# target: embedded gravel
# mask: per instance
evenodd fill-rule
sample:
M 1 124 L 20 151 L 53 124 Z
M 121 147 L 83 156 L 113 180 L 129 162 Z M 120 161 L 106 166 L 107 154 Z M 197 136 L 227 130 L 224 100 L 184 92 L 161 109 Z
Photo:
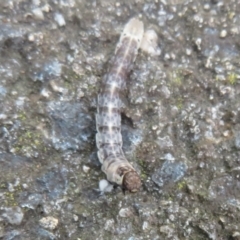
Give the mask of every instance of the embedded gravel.
M 190 240 L 217 239 L 240 239 L 240 49 L 240 0 L 157 0 L 153 1 L 133 0 L 125 1 L 95 0 L 2 0 L 0 4 L 0 182 L 0 238 L 6 240 L 58 239 L 89 240 L 124 239 L 133 240 L 158 239 Z M 99 87 L 124 25 L 133 15 L 142 19 L 145 27 L 158 43 L 150 41 L 149 51 L 140 51 L 127 82 L 127 88 L 123 95 L 122 132 L 125 152 L 128 159 L 140 173 L 143 184 L 141 191 L 135 194 L 123 194 L 120 188 L 104 193 L 98 189 L 99 181 L 105 178 L 96 155 L 95 138 L 95 123 L 96 99 Z

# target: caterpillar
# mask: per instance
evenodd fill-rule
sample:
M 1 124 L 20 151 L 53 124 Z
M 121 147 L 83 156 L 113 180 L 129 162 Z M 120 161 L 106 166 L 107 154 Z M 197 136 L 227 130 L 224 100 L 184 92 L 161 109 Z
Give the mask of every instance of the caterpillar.
M 106 174 L 108 182 L 121 186 L 124 191 L 137 192 L 141 186 L 141 181 L 137 172 L 126 158 L 122 149 L 121 120 L 120 110 L 121 106 L 120 93 L 124 88 L 126 79 L 131 70 L 139 49 L 144 31 L 144 27 L 142 22 L 136 18 L 132 18 L 125 26 L 118 42 L 112 64 L 107 72 L 103 77 L 102 85 L 99 92 L 98 97 L 96 120 L 96 126 L 97 130 L 96 139 L 96 143 L 98 150 L 97 154 L 100 162 L 102 165 L 101 169 Z

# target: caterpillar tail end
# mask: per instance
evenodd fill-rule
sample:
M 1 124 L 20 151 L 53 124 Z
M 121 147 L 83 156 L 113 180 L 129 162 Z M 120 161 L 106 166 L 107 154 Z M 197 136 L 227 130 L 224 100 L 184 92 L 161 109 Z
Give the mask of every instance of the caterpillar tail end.
M 141 180 L 137 172 L 133 170 L 131 171 L 130 171 L 124 174 L 122 185 L 123 191 L 128 191 L 132 193 L 138 192 L 142 184 L 141 185 Z

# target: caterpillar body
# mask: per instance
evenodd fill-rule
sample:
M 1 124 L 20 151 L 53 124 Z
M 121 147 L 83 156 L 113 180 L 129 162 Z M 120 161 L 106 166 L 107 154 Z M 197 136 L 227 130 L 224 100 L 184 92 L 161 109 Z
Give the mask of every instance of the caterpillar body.
M 127 190 L 131 192 L 135 192 L 138 191 L 141 185 L 141 181 L 139 175 L 133 167 L 128 161 L 125 156 L 122 149 L 121 122 L 120 107 L 121 109 L 120 93 L 124 87 L 127 76 L 131 70 L 134 61 L 137 55 L 140 46 L 144 31 L 143 23 L 139 20 L 133 17 L 125 26 L 122 33 L 116 48 L 114 58 L 108 72 L 104 75 L 102 85 L 98 97 L 98 101 L 96 119 L 96 125 L 97 131 L 96 138 L 96 142 L 98 150 L 98 158 L 102 165 L 102 170 L 106 175 L 109 182 L 122 186 L 123 190 Z

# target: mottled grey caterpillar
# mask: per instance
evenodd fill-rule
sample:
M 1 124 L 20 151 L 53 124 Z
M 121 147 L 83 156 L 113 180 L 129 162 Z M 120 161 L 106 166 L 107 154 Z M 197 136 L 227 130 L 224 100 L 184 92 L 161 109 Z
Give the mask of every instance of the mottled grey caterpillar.
M 138 191 L 141 185 L 141 181 L 139 175 L 133 167 L 128 161 L 125 156 L 122 149 L 121 123 L 120 108 L 121 108 L 120 93 L 124 87 L 126 78 L 130 71 L 137 54 L 143 36 L 144 30 L 143 23 L 139 20 L 133 17 L 126 25 L 122 33 L 118 44 L 116 48 L 113 62 L 107 73 L 103 78 L 103 82 L 98 97 L 98 102 L 96 118 L 97 131 L 96 138 L 96 142 L 98 150 L 98 158 L 102 165 L 102 170 L 106 175 L 109 182 L 122 186 L 123 190 L 127 190 L 131 192 L 135 192 Z

